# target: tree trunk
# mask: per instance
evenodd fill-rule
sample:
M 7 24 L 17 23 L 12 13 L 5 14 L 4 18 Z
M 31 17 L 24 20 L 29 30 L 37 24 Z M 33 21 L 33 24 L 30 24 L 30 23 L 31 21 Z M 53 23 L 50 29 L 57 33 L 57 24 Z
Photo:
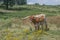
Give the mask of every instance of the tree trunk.
M 8 9 L 8 0 L 6 2 L 6 9 Z

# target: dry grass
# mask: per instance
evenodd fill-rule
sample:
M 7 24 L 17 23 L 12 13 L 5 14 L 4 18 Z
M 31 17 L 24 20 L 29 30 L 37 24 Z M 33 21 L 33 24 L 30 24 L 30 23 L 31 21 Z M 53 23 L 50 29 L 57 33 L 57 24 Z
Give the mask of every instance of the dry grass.
M 57 28 L 60 29 L 60 16 L 50 16 L 52 17 L 47 17 L 48 23 L 52 25 L 49 26 L 53 25 Z
M 47 22 L 48 22 L 48 25 L 50 29 L 50 31 L 46 32 L 44 31 L 42 34 L 41 30 L 38 31 L 34 31 L 34 26 L 32 25 L 31 24 L 28 19 L 24 21 L 24 20 L 21 19 L 20 18 L 11 18 L 11 19 L 9 19 L 10 21 L 8 21 L 8 23 L 6 23 L 4 26 L 7 26 L 8 27 L 8 29 L 3 29 L 0 31 L 1 34 L 0 34 L 1 35 L 0 38 L 1 40 L 59 40 L 60 39 L 60 35 L 59 34 L 60 32 L 58 31 L 55 28 L 59 27 L 57 25 L 59 25 L 60 26 L 59 23 L 60 23 L 60 16 L 52 16 L 52 17 L 47 17 Z M 33 30 L 30 29 L 32 28 Z M 52 30 L 53 28 L 54 30 Z M 2 36 L 2 39 L 1 39 Z M 57 20 L 59 20 L 57 21 Z M 8 23 L 10 23 L 8 24 Z M 4 22 L 3 22 L 4 23 Z M 7 24 L 7 25 L 6 25 Z M 10 24 L 10 25 L 9 25 Z

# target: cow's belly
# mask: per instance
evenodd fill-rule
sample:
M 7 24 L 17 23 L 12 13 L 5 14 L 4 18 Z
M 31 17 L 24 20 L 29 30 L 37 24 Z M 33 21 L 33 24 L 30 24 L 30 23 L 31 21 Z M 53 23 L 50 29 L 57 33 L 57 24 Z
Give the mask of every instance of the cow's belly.
M 40 18 L 42 19 L 39 18 L 38 20 L 38 18 L 34 20 L 37 22 L 41 22 L 45 19 Z

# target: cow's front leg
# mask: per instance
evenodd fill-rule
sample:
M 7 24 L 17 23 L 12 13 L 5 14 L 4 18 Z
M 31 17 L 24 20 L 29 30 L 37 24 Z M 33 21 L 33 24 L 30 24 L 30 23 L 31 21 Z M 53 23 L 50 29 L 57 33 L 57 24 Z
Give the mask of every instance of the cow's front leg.
M 39 30 L 39 23 L 36 23 L 35 26 L 35 30 Z
M 35 30 L 38 30 L 38 28 L 37 24 L 33 24 L 35 25 Z
M 38 22 L 38 30 L 40 30 L 40 22 Z

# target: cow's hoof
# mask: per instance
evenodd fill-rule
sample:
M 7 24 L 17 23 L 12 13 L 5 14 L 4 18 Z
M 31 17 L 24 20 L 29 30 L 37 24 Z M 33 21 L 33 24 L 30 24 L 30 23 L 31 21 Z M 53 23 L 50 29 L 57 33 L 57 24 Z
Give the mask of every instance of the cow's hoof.
M 48 28 L 46 29 L 45 30 L 45 31 L 49 31 L 49 28 Z

